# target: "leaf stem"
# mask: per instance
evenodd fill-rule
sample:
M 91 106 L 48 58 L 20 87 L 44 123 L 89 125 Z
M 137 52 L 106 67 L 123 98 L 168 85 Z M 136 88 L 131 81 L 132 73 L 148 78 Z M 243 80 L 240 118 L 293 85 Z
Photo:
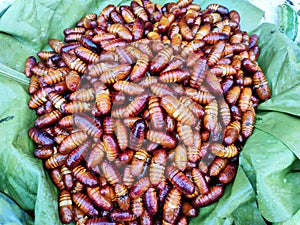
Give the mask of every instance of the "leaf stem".
M 28 79 L 24 74 L 19 72 L 4 65 L 0 63 L 0 75 L 2 75 L 6 77 L 16 81 L 23 84 L 27 85 L 29 84 L 29 80 Z

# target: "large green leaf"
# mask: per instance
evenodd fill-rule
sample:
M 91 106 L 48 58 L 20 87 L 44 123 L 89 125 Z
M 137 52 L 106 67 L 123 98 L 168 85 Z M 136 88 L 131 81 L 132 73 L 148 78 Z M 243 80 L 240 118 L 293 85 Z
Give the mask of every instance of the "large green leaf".
M 259 63 L 261 66 L 267 77 L 272 90 L 272 98 L 268 101 L 260 105 L 258 109 L 275 111 L 287 113 L 299 116 L 300 114 L 300 105 L 299 101 L 300 89 L 300 50 L 297 46 L 296 43 L 290 40 L 283 34 L 272 24 L 264 24 L 254 31 L 260 36 L 259 44 L 261 47 L 261 54 L 259 59 Z
M 8 197 L 2 193 L 0 193 L 0 216 L 1 214 L 0 220 L 0 224 L 20 225 L 25 224 L 33 224 L 33 220 L 32 219 L 27 213 Z
M 259 63 L 265 72 L 272 90 L 272 98 L 260 106 L 257 116 L 256 127 L 253 135 L 247 142 L 240 157 L 240 165 L 235 181 L 227 186 L 223 197 L 217 203 L 201 209 L 198 217 L 191 220 L 189 224 L 266 224 L 264 219 L 279 225 L 293 225 L 298 223 L 300 219 L 299 189 L 300 183 L 300 167 L 299 156 L 300 142 L 298 135 L 300 109 L 299 100 L 300 94 L 300 52 L 299 48 L 284 35 L 280 33 L 275 25 L 269 24 L 264 24 L 257 27 L 263 12 L 246 1 L 222 0 L 195 0 L 203 8 L 212 3 L 218 3 L 226 6 L 230 9 L 236 9 L 241 15 L 241 28 L 258 34 L 260 38 L 261 53 Z M 32 154 L 34 146 L 27 136 L 27 129 L 32 126 L 35 117 L 35 113 L 27 108 L 28 95 L 24 83 L 28 82 L 22 73 L 24 66 L 24 61 L 30 55 L 34 55 L 37 51 L 48 49 L 47 44 L 49 38 L 63 39 L 63 28 L 74 26 L 75 22 L 87 13 L 98 12 L 112 1 L 74 0 L 34 0 L 30 1 L 16 0 L 4 13 L 0 19 L 0 134 L 0 140 L 2 144 L 0 154 L 0 190 L 12 199 L 19 207 L 13 206 L 11 201 L 0 196 L 0 224 L 61 224 L 58 214 L 57 203 L 57 192 L 43 168 L 42 162 L 34 158 Z M 129 1 L 116 0 L 113 4 L 129 4 Z M 163 5 L 167 0 L 157 1 Z M 11 76 L 14 80 L 6 78 Z
M 270 134 L 257 129 L 248 141 L 243 151 L 241 158 L 241 165 L 244 169 L 252 183 L 256 191 L 259 209 L 261 214 L 269 221 L 276 222 L 280 222 L 290 218 L 300 209 L 300 202 L 294 200 L 300 198 L 300 191 L 298 187 L 300 183 L 299 172 L 292 171 L 290 167 L 296 158 L 292 151 L 282 142 Z
M 0 190 L 12 198 L 22 209 L 32 213 L 34 211 L 38 224 L 46 224 L 49 220 L 55 223 L 59 220 L 57 212 L 57 193 L 56 189 L 51 183 L 51 181 L 43 168 L 42 162 L 33 157 L 34 144 L 28 138 L 27 132 L 36 116 L 27 106 L 27 102 L 29 98 L 25 87 L 0 75 L 0 107 L 0 134 L 1 132 L 0 140 L 2 144 L 0 154 L 1 161 L 0 186 Z

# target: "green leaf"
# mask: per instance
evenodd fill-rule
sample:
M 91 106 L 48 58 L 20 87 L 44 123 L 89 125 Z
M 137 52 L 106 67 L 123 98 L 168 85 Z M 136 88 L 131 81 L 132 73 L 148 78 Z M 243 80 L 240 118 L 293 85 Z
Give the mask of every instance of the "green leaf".
M 260 38 L 259 41 L 259 45 L 261 48 L 261 54 L 258 61 L 266 75 L 272 92 L 272 98 L 268 101 L 260 105 L 258 109 L 265 110 L 277 111 L 299 116 L 300 114 L 300 105 L 298 98 L 300 91 L 300 50 L 295 43 L 282 34 L 274 24 L 263 24 L 253 31 L 253 32 L 258 34 Z
M 300 195 L 299 184 L 300 186 L 300 176 L 299 172 L 293 171 L 291 169 L 292 164 L 297 160 L 298 160 L 286 144 L 273 136 L 259 129 L 256 129 L 252 136 L 247 142 L 241 154 L 241 165 L 245 171 L 257 193 L 257 199 L 260 212 L 268 221 L 279 222 L 290 219 L 300 209 L 300 202 L 294 199 L 299 199 Z M 288 136 L 290 132 L 285 130 Z M 280 118 L 276 121 L 278 122 Z
M 1 54 L 0 63 L 11 68 L 20 72 L 23 72 L 24 66 L 24 62 L 28 56 L 29 57 L 31 55 L 35 55 L 37 51 L 31 47 L 30 46 L 26 46 L 23 42 L 10 35 L 2 33 L 0 33 L 0 40 L 1 40 L 0 44 L 0 48 Z M 14 56 L 13 58 L 12 56 L 12 52 Z M 2 21 L 1 18 L 0 21 Z M 0 30 L 1 32 L 1 27 Z
M 300 141 L 298 136 L 300 107 L 299 103 L 300 61 L 300 52 L 299 47 L 278 30 L 277 26 L 270 24 L 263 24 L 258 27 L 259 22 L 263 15 L 262 11 L 245 1 L 223 0 L 197 0 L 193 2 L 199 4 L 203 8 L 212 3 L 219 3 L 229 8 L 237 10 L 241 16 L 241 29 L 258 34 L 260 38 L 261 55 L 259 59 L 259 64 L 265 73 L 272 90 L 272 98 L 259 106 L 254 134 L 248 140 L 242 152 L 240 159 L 240 164 L 235 181 L 227 186 L 223 197 L 216 203 L 201 209 L 198 217 L 191 220 L 190 224 L 194 225 L 199 224 L 266 224 L 265 219 L 276 224 L 288 225 L 297 224 L 300 218 L 299 191 L 300 181 L 299 177 L 300 166 L 299 157 Z M 27 132 L 36 117 L 33 111 L 28 109 L 27 104 L 29 97 L 24 83 L 29 82 L 22 73 L 24 68 L 24 60 L 31 55 L 35 55 L 37 51 L 49 49 L 47 45 L 48 39 L 63 39 L 63 30 L 68 27 L 72 27 L 81 17 L 88 13 L 98 12 L 112 1 L 74 0 L 16 0 L 4 13 L 0 18 L 0 136 L 2 145 L 0 153 L 1 160 L 0 167 L 0 190 L 15 201 L 20 208 L 6 206 L 0 194 L 1 210 L 10 210 L 10 222 L 34 224 L 61 224 L 58 213 L 57 191 L 43 167 L 42 161 L 33 157 L 34 145 L 28 137 Z M 129 4 L 129 1 L 116 0 L 113 4 Z M 0 218 L 6 218 L 7 211 L 1 211 Z M 168 1 L 156 1 L 162 5 Z
M 0 74 L 0 106 L 0 134 L 1 132 L 0 141 L 2 144 L 0 154 L 1 161 L 0 186 L 0 191 L 11 197 L 22 209 L 35 214 L 35 224 L 60 224 L 57 212 L 58 208 L 57 203 L 57 191 L 51 182 L 47 173 L 43 167 L 42 161 L 33 157 L 33 153 L 34 145 L 27 136 L 28 128 L 32 126 L 33 122 L 36 117 L 34 112 L 27 107 L 27 103 L 29 99 L 26 89 L 21 85 L 4 77 Z
M 285 114 L 280 113 L 276 112 L 262 112 L 257 115 L 257 119 L 256 122 L 255 127 L 271 135 L 277 139 L 285 145 L 299 158 L 300 158 L 300 143 L 297 139 L 299 135 L 297 128 L 300 127 L 300 122 L 299 118 Z M 282 135 L 282 131 L 283 129 L 286 135 Z M 276 121 L 276 123 L 273 122 Z
M 31 217 L 20 208 L 17 204 L 8 197 L 2 193 L 0 191 L 0 224 L 13 225 L 32 224 L 33 224 L 33 221 Z
M 279 25 L 280 31 L 287 35 L 290 39 L 294 41 L 296 38 L 298 31 L 298 25 L 299 25 L 297 12 L 289 5 L 289 4 L 285 3 L 278 6 L 279 16 L 278 21 L 279 19 Z
M 298 75 L 300 71 L 300 50 L 293 41 L 287 38 L 284 34 L 280 33 L 280 32 L 276 26 L 272 24 L 264 23 L 252 32 L 259 35 L 259 45 L 261 48 L 261 54 L 258 61 L 266 75 L 270 84 L 272 91 L 272 96 L 276 96 L 292 88 L 300 83 L 300 79 Z
M 298 210 L 293 216 L 293 217 L 289 219 L 282 222 L 274 223 L 274 225 L 292 225 L 297 224 L 300 220 L 300 210 Z

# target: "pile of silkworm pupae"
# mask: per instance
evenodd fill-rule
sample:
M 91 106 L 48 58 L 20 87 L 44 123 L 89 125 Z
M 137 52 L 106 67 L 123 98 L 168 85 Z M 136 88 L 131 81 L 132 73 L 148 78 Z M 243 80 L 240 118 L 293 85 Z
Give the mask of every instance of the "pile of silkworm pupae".
M 59 214 L 62 222 L 92 225 L 111 224 L 188 224 L 188 218 L 197 216 L 199 209 L 216 201 L 223 195 L 224 187 L 235 178 L 238 165 L 238 156 L 247 138 L 252 134 L 255 117 L 255 110 L 259 103 L 272 97 L 265 75 L 256 62 L 260 52 L 257 35 L 249 35 L 240 29 L 240 17 L 238 12 L 217 4 L 211 4 L 204 9 L 188 0 L 167 3 L 163 7 L 148 0 L 135 0 L 128 6 L 106 6 L 99 15 L 89 14 L 78 21 L 75 28 L 64 29 L 64 42 L 54 39 L 48 40 L 52 51 L 38 51 L 39 63 L 32 55 L 26 60 L 24 72 L 31 79 L 28 90 L 31 97 L 28 104 L 31 109 L 35 109 L 38 116 L 29 132 L 29 137 L 38 144 L 33 155 L 43 160 L 53 182 L 59 190 Z

